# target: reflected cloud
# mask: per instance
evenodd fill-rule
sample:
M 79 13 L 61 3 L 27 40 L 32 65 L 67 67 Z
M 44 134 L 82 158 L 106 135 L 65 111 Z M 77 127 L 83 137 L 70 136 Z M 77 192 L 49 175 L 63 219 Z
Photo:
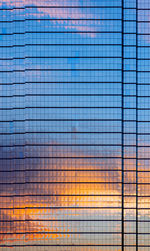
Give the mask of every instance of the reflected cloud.
M 28 243 L 41 242 L 44 240 L 48 243 L 55 243 L 59 242 L 61 238 L 68 243 L 72 238 L 72 232 L 77 232 L 75 239 L 81 238 L 84 243 L 89 243 L 87 236 L 80 235 L 80 232 L 95 231 L 95 224 L 97 224 L 97 231 L 105 230 L 108 231 L 108 224 L 104 227 L 101 222 L 93 223 L 87 227 L 81 220 L 89 218 L 93 220 L 110 220 L 110 225 L 109 229 L 118 229 L 118 221 L 112 226 L 111 219 L 119 220 L 121 215 L 122 191 L 121 181 L 122 177 L 121 167 L 117 160 L 113 160 L 112 166 L 104 160 L 89 160 L 84 157 L 90 157 L 85 155 L 82 160 L 78 159 L 70 161 L 66 159 L 59 161 L 54 159 L 52 164 L 48 164 L 41 166 L 41 162 L 34 167 L 28 165 L 28 170 L 22 170 L 14 172 L 7 172 L 3 171 L 1 177 L 1 201 L 0 205 L 1 209 L 0 219 L 1 225 L 1 243 L 15 243 L 21 240 Z M 129 195 L 135 195 L 135 184 L 128 185 L 135 182 L 134 176 L 135 172 L 128 172 L 125 177 L 126 187 L 126 194 L 130 196 L 125 198 L 126 207 L 130 209 L 127 213 L 129 218 L 135 216 L 135 197 Z M 139 208 L 149 208 L 150 198 L 139 197 Z M 149 185 L 139 186 L 139 195 L 149 194 Z M 140 212 L 138 217 L 149 217 L 147 209 Z M 132 158 L 126 165 L 132 166 Z M 141 177 L 143 183 L 145 177 Z M 61 151 L 57 147 L 59 154 Z M 75 152 L 73 156 L 77 156 Z M 119 227 L 120 230 L 120 222 Z
M 38 18 L 45 17 L 45 16 L 49 17 L 53 19 L 59 19 L 57 20 L 51 20 L 52 23 L 57 25 L 57 24 L 64 27 L 63 28 L 71 30 L 81 31 L 81 35 L 86 36 L 95 37 L 95 33 L 91 33 L 97 31 L 97 29 L 95 25 L 91 26 L 87 25 L 88 24 L 83 21 L 79 21 L 73 20 L 71 19 L 94 19 L 95 15 L 89 10 L 79 7 L 83 5 L 81 5 L 80 0 L 78 0 L 71 2 L 71 3 L 66 0 L 62 1 L 62 0 L 51 1 L 41 0 L 42 1 L 36 0 L 26 0 L 18 1 L 4 0 L 4 1 L 0 3 L 0 7 L 3 4 L 7 4 L 7 6 L 12 8 L 15 7 L 19 8 L 27 6 L 37 6 L 37 13 L 29 11 L 25 16 L 30 15 L 36 16 Z M 79 8 L 62 8 L 65 6 L 76 6 Z M 83 31 L 88 31 L 90 32 L 86 34 L 82 34 Z M 48 6 L 48 8 L 43 8 L 44 6 Z M 101 24 L 101 21 L 97 23 Z

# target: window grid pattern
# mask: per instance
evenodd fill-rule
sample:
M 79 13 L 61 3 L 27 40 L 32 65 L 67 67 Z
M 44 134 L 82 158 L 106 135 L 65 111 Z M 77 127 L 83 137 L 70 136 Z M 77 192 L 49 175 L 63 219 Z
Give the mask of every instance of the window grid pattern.
M 150 50 L 149 39 L 149 17 L 150 5 L 148 0 L 110 0 L 100 1 L 48 0 L 19 0 L 13 1 L 7 0 L 0 3 L 0 86 L 1 90 L 0 117 L 0 248 L 5 251 L 9 250 L 13 247 L 17 251 L 44 251 L 48 250 L 55 251 L 115 251 L 148 251 L 150 247 L 149 235 L 150 209 L 149 156 L 150 138 L 149 125 L 150 97 L 149 78 Z

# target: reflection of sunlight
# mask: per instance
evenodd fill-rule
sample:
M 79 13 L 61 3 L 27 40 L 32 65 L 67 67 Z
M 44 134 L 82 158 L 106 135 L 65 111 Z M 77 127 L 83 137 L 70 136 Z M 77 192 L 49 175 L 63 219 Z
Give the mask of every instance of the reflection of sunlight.
M 116 185 L 108 185 L 108 184 L 104 186 L 100 184 L 96 185 L 92 184 L 86 184 L 86 190 L 82 190 L 79 184 L 70 186 L 66 189 L 65 185 L 61 192 L 65 195 L 59 196 L 55 196 L 50 204 L 48 195 L 45 199 L 43 195 L 43 197 L 37 197 L 36 202 L 32 202 L 28 203 L 22 201 L 21 203 L 10 199 L 10 205 L 13 205 L 15 209 L 9 210 L 4 210 L 5 218 L 14 221 L 11 228 L 6 222 L 0 233 L 6 232 L 7 233 L 15 231 L 19 233 L 19 241 L 21 237 L 21 239 L 27 242 L 33 241 L 48 240 L 50 241 L 62 238 L 67 239 L 71 237 L 70 232 L 77 228 L 79 223 L 75 226 L 73 223 L 72 227 L 65 222 L 62 225 L 62 221 L 56 221 L 59 219 L 63 219 L 64 215 L 64 211 L 60 210 L 59 207 L 76 207 L 71 209 L 71 213 L 72 219 L 75 215 L 75 217 L 82 218 L 82 212 L 77 208 L 87 208 L 86 215 L 91 215 L 95 216 L 98 210 L 99 215 L 104 215 L 108 213 L 109 217 L 114 217 L 114 215 L 120 214 L 119 208 L 117 211 L 117 208 L 121 207 L 121 192 L 118 191 Z M 150 202 L 149 198 L 139 198 L 138 200 L 140 207 L 145 208 L 149 208 L 149 204 Z M 12 236 L 18 236 L 14 234 L 12 235 L 7 234 L 2 237 L 0 241 L 14 242 L 18 239 Z M 135 207 L 135 197 L 128 197 L 126 201 L 126 207 L 132 208 Z M 125 213 L 135 215 L 135 211 L 136 210 L 132 209 Z M 142 209 L 142 215 L 147 215 L 147 211 Z M 105 209 L 106 207 L 111 208 L 111 212 L 109 209 L 102 210 L 103 206 Z M 68 194 L 73 194 L 76 196 L 65 196 Z M 103 181 L 104 180 L 99 178 L 95 180 Z M 28 232 L 25 234 L 20 234 L 23 232 Z M 93 207 L 92 209 L 88 209 L 88 207 Z M 89 180 L 85 176 L 86 181 Z M 120 228 L 118 227 L 116 222 L 116 228 Z M 90 180 L 93 177 L 89 177 Z M 83 181 L 85 179 L 82 177 Z M 87 226 L 87 231 L 89 231 Z
M 74 164 L 66 162 L 61 165 L 55 165 L 61 171 L 48 171 L 48 166 L 45 173 L 41 169 L 32 173 L 28 178 L 28 182 L 39 182 L 39 185 L 31 187 L 26 184 L 26 190 L 22 190 L 23 192 L 22 196 L 11 197 L 11 193 L 0 192 L 4 199 L 0 201 L 1 211 L 1 220 L 7 219 L 1 229 L 1 233 L 7 233 L 1 235 L 1 243 L 16 243 L 21 240 L 27 243 L 40 243 L 45 240 L 48 243 L 58 243 L 63 240 L 66 243 L 71 243 L 73 239 L 75 243 L 81 239 L 82 243 L 94 243 L 94 237 L 98 243 L 103 243 L 103 235 L 88 238 L 89 234 L 76 234 L 72 238 L 74 232 L 91 232 L 91 236 L 95 231 L 99 232 L 112 230 L 112 232 L 116 231 L 120 232 L 121 222 L 120 224 L 122 201 L 122 188 L 121 184 L 122 174 L 119 164 L 114 161 L 115 171 L 111 171 L 111 165 L 108 169 L 106 162 L 89 164 L 88 161 L 80 160 Z M 124 197 L 125 207 L 130 209 L 125 211 L 125 216 L 129 219 L 135 217 L 136 210 L 134 209 L 136 205 L 135 186 L 131 186 L 127 185 L 127 196 Z M 138 201 L 139 209 L 144 209 L 139 211 L 139 217 L 145 217 L 149 218 L 148 211 L 150 201 L 149 197 L 141 197 L 149 194 L 149 185 L 139 186 L 139 196 Z M 131 183 L 135 183 L 135 176 L 132 160 L 127 160 L 125 168 L 130 167 L 131 172 L 127 172 L 124 177 L 126 182 Z M 149 182 L 149 176 L 145 175 L 139 173 L 139 179 L 141 183 Z M 104 243 L 109 243 L 112 237 L 108 236 Z M 88 219 L 96 220 L 90 224 L 86 223 Z M 99 166 L 101 167 L 101 171 L 94 170 Z M 116 219 L 115 223 L 110 221 Z M 120 241 L 116 239 L 116 244 Z M 81 171 L 75 171 L 76 168 Z M 10 209 L 5 209 L 9 207 Z
M 0 233 L 7 233 L 6 235 L 2 235 L 1 242 L 15 242 L 21 239 L 26 242 L 30 242 L 46 240 L 51 242 L 66 238 L 66 243 L 73 238 L 71 232 L 82 229 L 83 231 L 101 231 L 102 229 L 108 231 L 108 227 L 105 222 L 105 227 L 99 223 L 90 226 L 85 227 L 83 223 L 81 227 L 79 221 L 75 222 L 67 222 L 62 220 L 70 220 L 74 219 L 78 220 L 97 219 L 109 220 L 114 219 L 120 219 L 122 198 L 122 188 L 121 184 L 122 174 L 119 163 L 114 161 L 115 169 L 117 171 L 111 171 L 112 167 L 107 165 L 105 162 L 101 163 L 88 163 L 88 161 L 79 159 L 75 164 L 66 162 L 59 166 L 60 171 L 48 171 L 49 167 L 46 167 L 46 172 L 43 172 L 41 167 L 38 171 L 33 172 L 28 178 L 30 183 L 39 181 L 39 186 L 33 186 L 32 190 L 26 185 L 25 197 L 18 197 L 12 198 L 10 193 L 7 194 L 7 201 L 4 196 L 2 201 L 0 203 L 2 208 L 6 208 L 11 205 L 11 209 L 2 209 L 2 219 L 6 219 L 12 222 L 11 226 L 6 221 Z M 130 209 L 124 213 L 129 217 L 135 215 L 135 200 L 134 187 L 128 185 L 127 193 L 129 196 L 124 198 L 125 206 Z M 139 197 L 138 200 L 139 208 L 149 208 L 150 198 Z M 135 172 L 127 172 L 125 175 L 125 182 L 131 183 L 131 184 L 135 182 Z M 139 186 L 139 195 L 147 195 L 149 190 L 149 185 Z M 149 181 L 149 177 L 139 173 L 140 181 L 141 183 Z M 126 163 L 125 168 L 130 167 L 130 170 L 134 169 L 133 166 L 132 160 L 128 160 Z M 120 227 L 120 223 L 116 222 L 112 229 L 119 232 Z M 148 216 L 147 210 L 141 210 L 138 215 Z M 88 236 L 81 237 L 83 242 L 89 243 Z M 99 166 L 101 167 L 101 171 L 93 171 Z M 9 232 L 13 233 L 14 231 L 19 233 L 19 235 L 14 234 L 8 235 Z M 4 191 L 1 195 L 5 196 Z M 81 171 L 75 171 L 76 168 Z M 107 172 L 105 169 L 111 170 Z M 32 196 L 34 194 L 38 196 Z
M 19 233 L 19 237 L 18 241 L 20 241 L 20 238 L 25 241 L 32 241 L 39 240 L 45 238 L 52 239 L 61 238 L 62 234 L 57 233 L 57 231 L 66 232 L 69 230 L 65 230 L 62 226 L 62 228 L 58 230 L 59 224 L 59 222 L 54 221 L 48 222 L 50 221 L 43 221 L 47 213 L 47 209 L 43 209 L 41 212 L 40 206 L 41 208 L 41 204 L 20 204 L 17 209 L 9 210 L 5 211 L 5 215 L 2 215 L 3 218 L 9 218 L 10 221 L 13 222 L 13 228 L 11 228 L 7 222 L 6 220 L 3 230 L 2 227 L 0 233 L 6 233 L 8 234 L 6 235 L 2 235 L 1 241 L 7 241 L 14 242 L 18 239 L 14 238 L 17 237 L 17 233 Z M 56 219 L 54 215 L 54 213 L 51 218 L 46 218 L 49 220 L 54 220 Z M 46 207 L 49 205 L 45 204 L 42 204 L 42 207 Z M 66 234 L 62 236 L 65 237 L 70 235 Z M 10 236 L 8 233 L 11 233 Z M 39 209 L 36 208 L 39 207 Z M 15 229 L 15 234 L 14 232 Z

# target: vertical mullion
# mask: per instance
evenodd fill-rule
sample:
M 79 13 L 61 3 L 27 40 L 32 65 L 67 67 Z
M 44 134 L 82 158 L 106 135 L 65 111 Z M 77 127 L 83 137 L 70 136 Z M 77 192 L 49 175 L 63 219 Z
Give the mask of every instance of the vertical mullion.
M 122 0 L 122 251 L 124 251 L 124 0 Z

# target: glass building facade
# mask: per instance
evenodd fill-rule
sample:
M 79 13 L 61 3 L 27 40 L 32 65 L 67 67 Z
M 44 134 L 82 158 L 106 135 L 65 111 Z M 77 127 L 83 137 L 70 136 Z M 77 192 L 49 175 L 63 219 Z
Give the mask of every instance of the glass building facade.
M 5 0 L 0 0 L 0 250 L 5 251 L 13 250 L 18 251 L 150 251 L 150 99 L 150 0 Z

